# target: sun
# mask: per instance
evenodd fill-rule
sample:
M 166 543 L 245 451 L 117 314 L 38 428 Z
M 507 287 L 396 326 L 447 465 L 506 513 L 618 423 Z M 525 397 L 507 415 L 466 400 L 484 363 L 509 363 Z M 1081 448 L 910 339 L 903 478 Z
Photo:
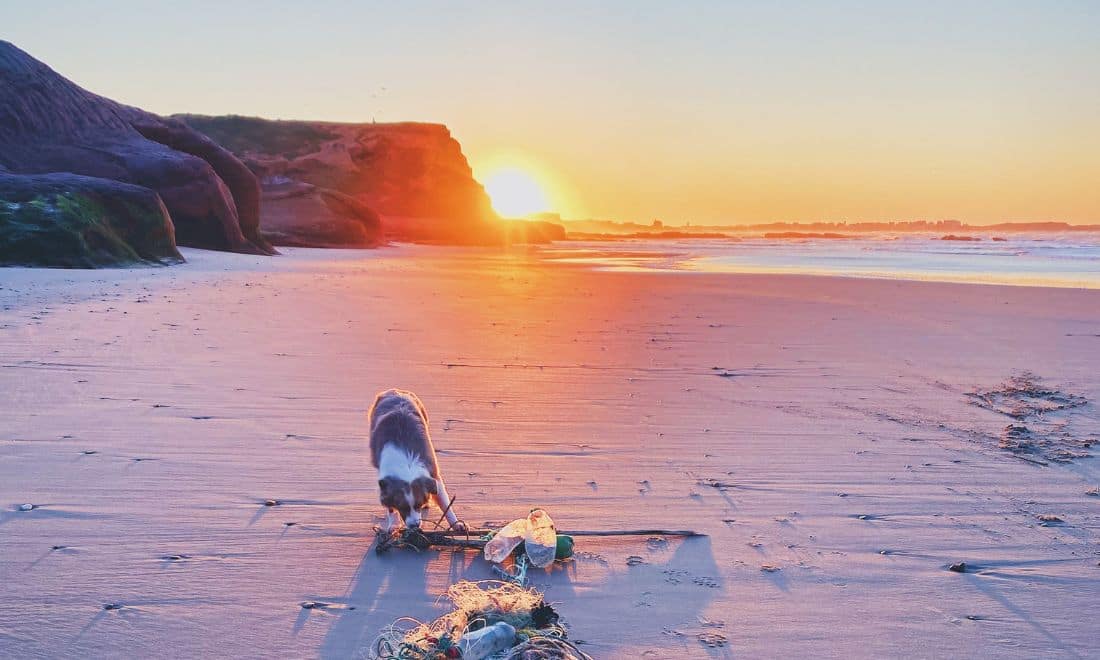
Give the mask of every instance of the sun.
M 493 172 L 487 176 L 484 186 L 491 199 L 493 208 L 504 218 L 518 218 L 549 210 L 549 204 L 543 188 L 529 172 L 515 167 L 507 167 Z

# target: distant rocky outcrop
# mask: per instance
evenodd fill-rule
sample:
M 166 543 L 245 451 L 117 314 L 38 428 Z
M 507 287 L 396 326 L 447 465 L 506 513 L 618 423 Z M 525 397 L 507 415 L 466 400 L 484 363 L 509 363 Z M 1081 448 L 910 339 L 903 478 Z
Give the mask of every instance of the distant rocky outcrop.
M 353 230 L 346 208 L 334 209 L 334 200 L 342 205 L 351 199 L 374 211 L 369 218 L 379 217 L 386 239 L 455 244 L 506 243 L 518 237 L 544 242 L 558 231 L 523 227 L 516 229 L 498 218 L 483 187 L 476 180 L 459 144 L 444 125 L 419 123 L 342 123 L 270 120 L 236 116 L 179 115 L 175 116 L 232 151 L 260 178 L 264 190 L 263 225 L 278 245 L 290 231 L 297 237 L 292 244 L 329 245 L 334 232 Z M 308 203 L 299 196 L 284 194 L 287 189 L 316 196 L 308 202 L 321 215 L 309 216 L 298 211 Z M 322 218 L 317 236 L 311 237 L 314 216 Z M 363 217 L 360 207 L 349 207 L 354 222 Z
M 767 232 L 762 236 L 766 239 L 843 239 L 856 237 L 855 235 L 826 232 L 807 232 L 787 231 L 785 232 Z
M 504 222 L 507 229 L 509 243 L 530 243 L 535 244 L 563 240 L 567 238 L 565 228 L 561 225 L 547 221 L 529 220 L 508 220 Z
M 273 249 L 259 231 L 260 186 L 254 174 L 230 152 L 178 120 L 164 118 L 88 92 L 8 42 L 0 41 L 0 171 L 7 172 L 6 190 L 36 190 L 42 181 L 15 182 L 19 176 L 67 173 L 82 177 L 54 177 L 50 182 L 52 198 L 63 206 L 91 189 L 105 210 L 118 209 L 140 196 L 133 186 L 151 191 L 161 207 L 167 210 L 178 244 L 256 254 L 273 254 Z M 105 221 L 111 226 L 129 223 L 130 219 L 119 217 Z M 155 203 L 148 197 L 138 207 L 149 209 Z M 101 257 L 89 255 L 85 262 L 99 264 Z M 112 194 L 119 194 L 119 204 L 111 202 Z M 32 217 L 20 213 L 21 223 Z M 120 237 L 137 238 L 123 231 Z M 95 184 L 86 177 L 103 180 Z M 151 238 L 159 242 L 164 233 Z M 73 189 L 63 190 L 71 182 Z M 14 202 L 0 196 L 2 202 Z
M 173 224 L 163 203 L 156 193 L 140 186 L 102 179 L 71 174 L 15 175 L 0 173 L 0 265 L 88 268 L 141 263 L 156 264 L 178 263 L 183 261 L 176 248 Z

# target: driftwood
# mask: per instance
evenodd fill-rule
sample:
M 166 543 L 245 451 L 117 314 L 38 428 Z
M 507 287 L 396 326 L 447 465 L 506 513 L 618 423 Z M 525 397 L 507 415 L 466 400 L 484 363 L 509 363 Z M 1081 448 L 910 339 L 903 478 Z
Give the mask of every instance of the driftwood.
M 642 529 L 636 530 L 557 530 L 558 535 L 579 536 L 662 536 L 695 537 L 707 536 L 705 534 L 689 530 Z M 495 533 L 495 530 L 468 530 L 464 531 L 451 529 L 428 532 L 432 534 L 439 534 L 445 536 L 459 536 L 480 537 Z
M 416 530 L 403 530 L 387 536 L 381 532 L 375 551 L 380 554 L 392 548 L 411 548 L 421 551 L 433 547 L 452 547 L 466 549 L 482 550 L 487 542 L 486 538 L 496 532 L 492 530 L 441 530 L 432 531 Z M 663 536 L 696 537 L 707 535 L 689 530 L 675 530 L 645 529 L 643 530 L 559 530 L 558 535 L 603 537 L 620 536 Z

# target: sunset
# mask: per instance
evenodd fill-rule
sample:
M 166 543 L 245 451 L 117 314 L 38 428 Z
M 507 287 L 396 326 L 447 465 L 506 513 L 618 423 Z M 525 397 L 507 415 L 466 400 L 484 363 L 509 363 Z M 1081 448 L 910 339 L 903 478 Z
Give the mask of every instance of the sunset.
M 361 660 L 564 660 L 720 658 L 1090 658 L 1099 653 L 1100 551 L 1100 3 L 1056 2 L 716 2 L 242 3 L 57 2 L 0 8 L 0 658 L 309 658 Z
M 517 167 L 507 167 L 489 172 L 484 178 L 484 184 L 492 202 L 493 208 L 501 215 L 507 217 L 520 217 L 550 210 L 546 197 L 541 186 L 531 173 Z

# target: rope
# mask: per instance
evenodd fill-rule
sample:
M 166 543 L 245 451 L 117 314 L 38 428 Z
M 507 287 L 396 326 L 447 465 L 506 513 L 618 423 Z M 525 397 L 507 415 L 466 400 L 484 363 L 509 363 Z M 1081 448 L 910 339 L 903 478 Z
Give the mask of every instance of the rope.
M 370 657 L 382 660 L 433 660 L 439 656 L 454 657 L 455 647 L 464 634 L 504 620 L 517 629 L 518 645 L 492 657 L 508 660 L 593 660 L 567 639 L 567 630 L 551 607 L 546 604 L 540 591 L 513 583 L 492 580 L 479 582 L 461 581 L 451 586 L 443 597 L 451 600 L 456 609 L 431 622 L 425 623 L 410 617 L 402 617 L 383 629 L 370 647 Z

